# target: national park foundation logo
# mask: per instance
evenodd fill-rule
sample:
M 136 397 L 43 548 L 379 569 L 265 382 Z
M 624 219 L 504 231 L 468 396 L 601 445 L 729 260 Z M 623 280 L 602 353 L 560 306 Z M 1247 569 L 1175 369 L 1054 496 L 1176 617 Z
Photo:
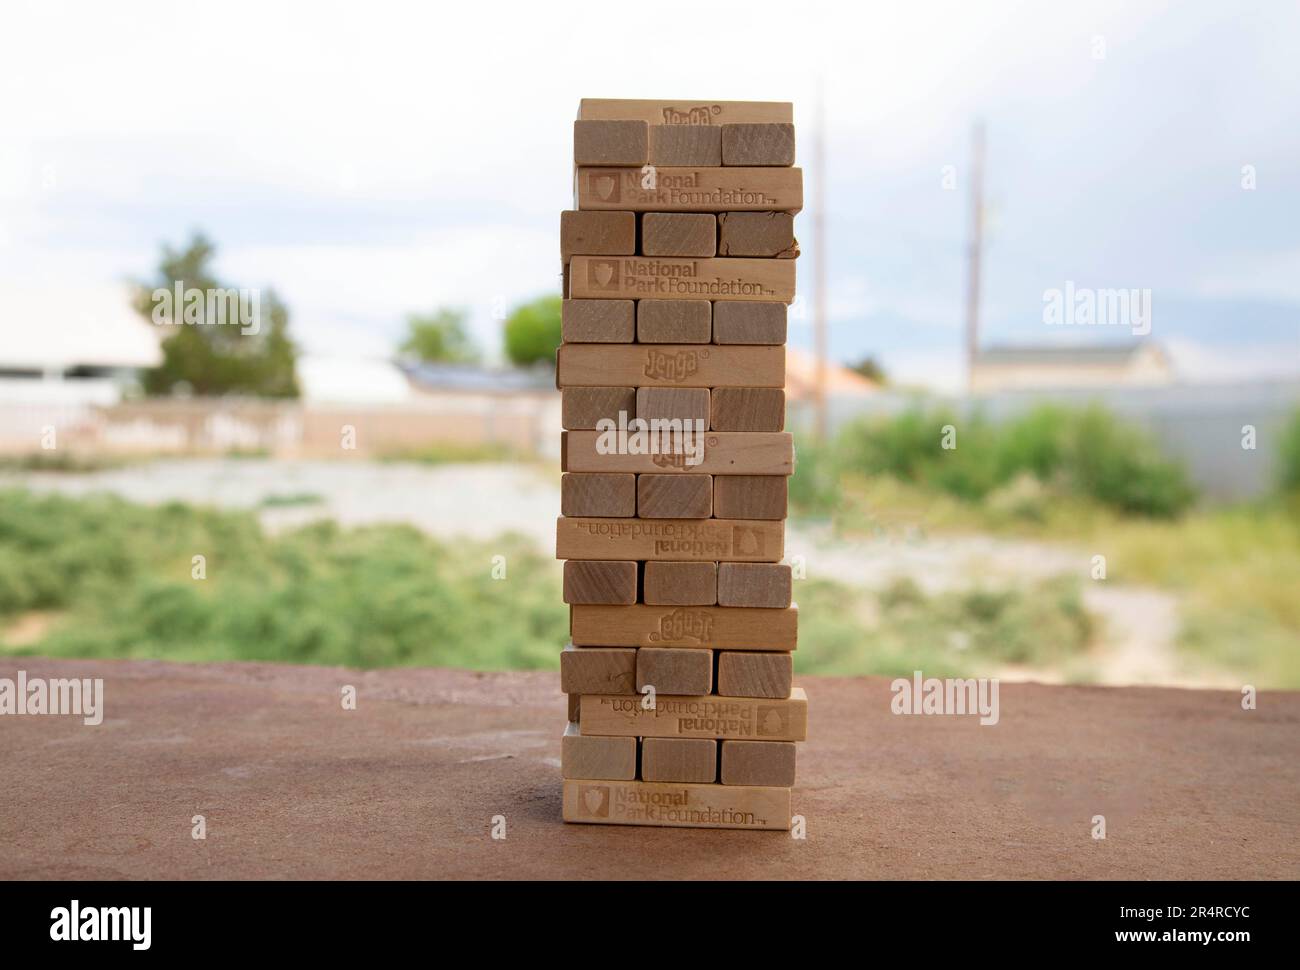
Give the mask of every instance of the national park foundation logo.
M 615 292 L 618 288 L 618 260 L 592 260 L 588 266 L 588 282 L 595 289 Z
M 589 177 L 589 189 L 601 202 L 620 202 L 620 181 L 617 173 L 603 172 L 592 172 Z
M 579 788 L 579 808 L 584 816 L 592 818 L 609 818 L 610 794 L 609 786 L 584 785 Z

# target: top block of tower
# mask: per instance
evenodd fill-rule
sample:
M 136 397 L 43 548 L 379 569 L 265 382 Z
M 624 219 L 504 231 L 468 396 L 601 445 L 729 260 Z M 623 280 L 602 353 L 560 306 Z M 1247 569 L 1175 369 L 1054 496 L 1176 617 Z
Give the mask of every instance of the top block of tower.
M 607 99 L 581 99 L 578 115 L 578 120 L 601 120 L 644 121 L 651 125 L 757 123 L 793 123 L 793 106 L 791 102 L 759 102 L 737 101 Z

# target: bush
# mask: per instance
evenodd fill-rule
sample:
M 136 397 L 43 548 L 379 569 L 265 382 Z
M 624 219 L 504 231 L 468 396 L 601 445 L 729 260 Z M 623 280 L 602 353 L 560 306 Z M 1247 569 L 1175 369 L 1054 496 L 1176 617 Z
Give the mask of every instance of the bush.
M 545 296 L 515 309 L 506 320 L 504 334 L 505 352 L 513 363 L 523 366 L 545 361 L 554 364 L 556 351 L 561 342 L 562 302 L 559 296 Z
M 1278 450 L 1278 485 L 1283 494 L 1300 493 L 1300 409 L 1297 409 L 1283 430 Z

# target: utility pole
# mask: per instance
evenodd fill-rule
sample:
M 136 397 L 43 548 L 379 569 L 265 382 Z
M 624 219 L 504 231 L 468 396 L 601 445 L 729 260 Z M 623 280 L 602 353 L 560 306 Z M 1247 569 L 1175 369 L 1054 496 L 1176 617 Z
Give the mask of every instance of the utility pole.
M 813 255 L 815 304 L 814 309 L 815 366 L 814 395 L 816 414 L 815 432 L 818 441 L 825 441 L 828 434 L 826 387 L 827 335 L 826 302 L 825 186 L 826 178 L 825 155 L 825 119 L 823 82 L 819 75 L 817 84 L 816 119 L 814 146 Z
M 968 271 L 965 336 L 966 340 L 966 378 L 968 394 L 973 390 L 973 378 L 976 354 L 978 350 L 979 312 L 984 211 L 984 199 L 985 129 L 982 121 L 977 121 L 972 128 L 971 195 L 968 259 Z

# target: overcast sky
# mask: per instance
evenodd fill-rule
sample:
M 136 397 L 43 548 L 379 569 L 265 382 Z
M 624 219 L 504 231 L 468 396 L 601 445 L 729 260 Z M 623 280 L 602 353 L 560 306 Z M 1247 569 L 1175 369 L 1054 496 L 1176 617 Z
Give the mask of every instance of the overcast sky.
M 833 353 L 842 360 L 875 353 L 898 378 L 945 385 L 960 373 L 970 123 L 987 122 L 989 222 L 984 299 L 984 342 L 1127 339 L 1124 328 L 1048 328 L 1043 322 L 1043 291 L 1064 286 L 1152 290 L 1152 337 L 1169 348 L 1186 376 L 1207 379 L 1300 372 L 1300 3 L 1272 3 L 655 3 L 651 4 L 73 3 L 5 1 L 0 12 L 0 283 L 47 287 L 56 320 L 61 292 L 151 273 L 159 247 L 201 229 L 219 244 L 219 271 L 239 286 L 274 286 L 292 307 L 294 336 L 310 351 L 387 355 L 407 312 L 462 304 L 489 353 L 500 347 L 492 308 L 558 289 L 558 212 L 570 202 L 571 123 L 580 96 L 794 100 L 801 165 L 811 162 L 818 77 L 824 84 L 827 150 L 828 289 Z M 795 222 L 803 243 L 799 293 L 812 298 L 811 218 Z M 807 319 L 795 322 L 792 341 L 809 341 Z M 1253 166 L 1256 189 L 1242 188 L 1243 166 Z M 954 167 L 956 188 L 944 188 L 945 165 Z

